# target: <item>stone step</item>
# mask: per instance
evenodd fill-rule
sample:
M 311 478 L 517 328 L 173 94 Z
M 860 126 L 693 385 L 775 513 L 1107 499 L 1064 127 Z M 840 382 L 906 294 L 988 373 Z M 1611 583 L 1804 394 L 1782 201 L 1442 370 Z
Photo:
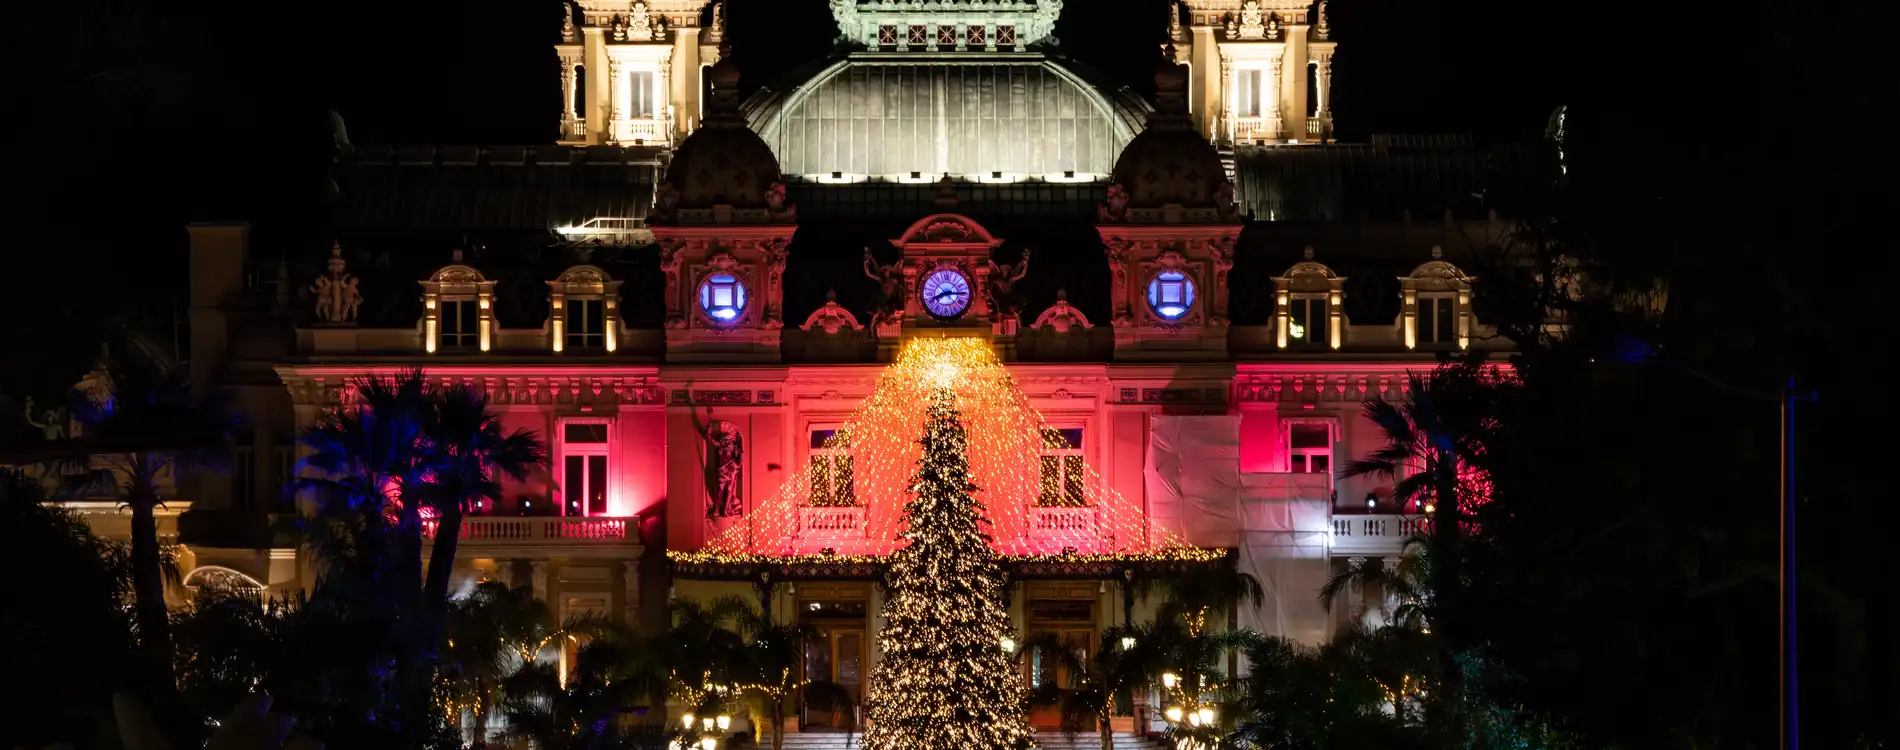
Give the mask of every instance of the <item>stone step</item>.
M 783 745 L 784 750 L 860 750 L 862 746 L 862 735 L 858 734 L 812 732 L 788 734 Z M 1037 732 L 1038 745 L 1044 750 L 1102 750 L 1099 736 L 1086 733 L 1066 734 L 1059 731 L 1045 729 Z M 1136 737 L 1129 733 L 1116 732 L 1113 738 L 1113 750 L 1165 750 L 1166 745 L 1158 741 Z M 760 748 L 770 748 L 769 739 Z

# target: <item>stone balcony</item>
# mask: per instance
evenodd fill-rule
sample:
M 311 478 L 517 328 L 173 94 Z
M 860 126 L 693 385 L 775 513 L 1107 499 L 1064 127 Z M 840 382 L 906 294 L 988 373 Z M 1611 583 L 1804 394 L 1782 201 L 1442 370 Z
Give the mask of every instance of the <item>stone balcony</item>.
M 580 557 L 614 557 L 637 556 L 642 549 L 639 528 L 640 518 L 636 517 L 473 517 L 464 519 L 457 555 L 475 557 L 536 557 L 557 556 Z M 433 539 L 436 532 L 435 522 L 426 522 L 424 535 Z
M 1332 518 L 1331 549 L 1333 556 L 1395 556 L 1402 553 L 1408 539 L 1426 533 L 1429 528 L 1429 517 L 1414 515 L 1380 514 L 1348 515 L 1340 514 Z

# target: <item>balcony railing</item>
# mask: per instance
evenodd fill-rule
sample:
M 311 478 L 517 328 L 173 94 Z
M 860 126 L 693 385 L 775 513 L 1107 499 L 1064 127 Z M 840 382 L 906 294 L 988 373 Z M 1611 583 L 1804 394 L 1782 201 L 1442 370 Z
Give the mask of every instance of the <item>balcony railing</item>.
M 1429 518 L 1421 516 L 1384 515 L 1358 515 L 1354 516 L 1337 516 L 1333 519 L 1332 548 L 1335 555 L 1366 554 L 1396 554 L 1402 551 L 1407 539 L 1425 533 L 1428 528 Z
M 1099 509 L 1091 507 L 1050 507 L 1034 506 L 1029 509 L 1029 536 L 1035 539 L 1064 538 L 1096 539 L 1100 534 L 1100 518 Z
M 635 543 L 639 541 L 637 518 L 608 517 L 473 517 L 463 519 L 460 536 L 461 541 L 466 544 L 553 544 L 598 545 Z M 434 537 L 436 531 L 436 521 L 425 521 L 424 536 Z
M 1280 117 L 1240 116 L 1234 119 L 1234 140 L 1239 143 L 1253 143 L 1259 141 L 1278 141 L 1279 137 Z
M 863 507 L 847 506 L 799 507 L 797 536 L 801 540 L 813 541 L 855 539 L 863 537 L 866 532 L 865 511 Z
M 655 117 L 651 118 L 634 118 L 621 122 L 621 136 L 618 140 L 624 143 L 639 141 L 651 145 L 667 145 L 670 140 L 670 120 L 665 117 Z
M 1319 139 L 1326 135 L 1326 131 L 1329 127 L 1328 118 L 1318 117 L 1308 117 L 1306 120 L 1306 137 L 1314 139 Z

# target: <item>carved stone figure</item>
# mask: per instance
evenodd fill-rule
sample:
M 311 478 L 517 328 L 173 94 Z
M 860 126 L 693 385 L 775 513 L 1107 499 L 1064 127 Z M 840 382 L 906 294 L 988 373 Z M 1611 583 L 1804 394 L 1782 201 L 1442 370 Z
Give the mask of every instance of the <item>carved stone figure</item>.
M 795 204 L 789 199 L 787 187 L 781 182 L 775 182 L 767 189 L 764 199 L 769 215 L 776 221 L 795 221 L 797 213 Z
M 630 20 L 628 36 L 635 40 L 644 41 L 653 39 L 655 35 L 651 17 L 646 3 L 642 0 L 636 0 L 632 4 L 630 10 Z
M 327 274 L 318 278 L 311 289 L 316 298 L 315 311 L 319 321 L 330 324 L 354 323 L 363 298 L 358 287 L 358 279 L 346 272 L 340 246 L 333 243 Z
M 905 302 L 906 286 L 901 261 L 886 265 L 879 265 L 868 246 L 864 253 L 864 271 L 867 276 L 879 282 L 879 291 L 873 302 L 873 312 L 871 326 L 874 330 L 881 324 L 900 316 Z
M 1327 0 L 1320 0 L 1317 5 L 1317 19 L 1313 34 L 1316 40 L 1328 40 L 1330 35 L 1330 28 L 1327 7 Z
M 1235 188 L 1232 181 L 1223 181 L 1216 189 L 1214 197 L 1214 206 L 1221 219 L 1230 221 L 1238 218 L 1238 207 L 1235 194 Z
M 40 428 L 46 441 L 59 441 L 67 438 L 70 421 L 69 412 L 64 408 L 49 408 L 36 411 L 33 397 L 27 396 L 24 401 L 25 420 L 29 426 Z
M 1023 302 L 1014 289 L 1015 283 L 1021 280 L 1026 274 L 1030 258 L 1030 250 L 1025 248 L 1022 260 L 1015 264 L 997 264 L 994 259 L 988 260 L 992 315 L 999 319 L 1013 318 L 1021 312 Z
M 725 22 L 723 2 L 715 2 L 713 6 L 711 25 L 706 33 L 708 41 L 716 44 L 722 41 L 725 30 Z
M 571 43 L 576 41 L 576 30 L 573 23 L 573 10 L 571 5 L 565 0 L 562 3 L 563 18 L 561 30 L 563 42 Z
M 1241 39 L 1259 39 L 1274 38 L 1267 24 L 1266 14 L 1262 11 L 1258 0 L 1247 0 L 1243 4 L 1236 23 L 1229 21 L 1229 35 Z
M 1111 184 L 1108 189 L 1106 197 L 1100 211 L 1100 219 L 1109 222 L 1119 222 L 1124 220 L 1129 202 L 1129 196 L 1127 191 L 1121 184 Z
M 742 483 L 744 453 L 742 439 L 735 425 L 718 421 L 707 433 L 709 459 L 707 469 L 709 494 L 708 517 L 713 519 L 744 516 Z
M 611 19 L 611 34 L 614 41 L 627 41 L 628 37 L 627 30 L 621 17 L 617 14 Z

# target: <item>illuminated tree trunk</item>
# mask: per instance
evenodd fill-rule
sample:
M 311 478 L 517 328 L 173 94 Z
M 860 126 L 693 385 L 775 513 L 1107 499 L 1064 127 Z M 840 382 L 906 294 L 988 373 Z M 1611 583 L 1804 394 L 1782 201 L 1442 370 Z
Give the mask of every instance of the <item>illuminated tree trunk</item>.
M 905 507 L 907 545 L 892 555 L 888 577 L 890 595 L 884 607 L 885 625 L 878 637 L 884 657 L 873 671 L 869 694 L 869 727 L 863 740 L 866 750 L 1023 750 L 1036 747 L 1024 714 L 1025 688 L 1013 657 L 1000 646 L 1011 625 L 999 597 L 1002 578 L 975 498 L 966 451 L 966 435 L 947 384 L 933 391 L 922 459 L 910 490 L 915 494 Z

